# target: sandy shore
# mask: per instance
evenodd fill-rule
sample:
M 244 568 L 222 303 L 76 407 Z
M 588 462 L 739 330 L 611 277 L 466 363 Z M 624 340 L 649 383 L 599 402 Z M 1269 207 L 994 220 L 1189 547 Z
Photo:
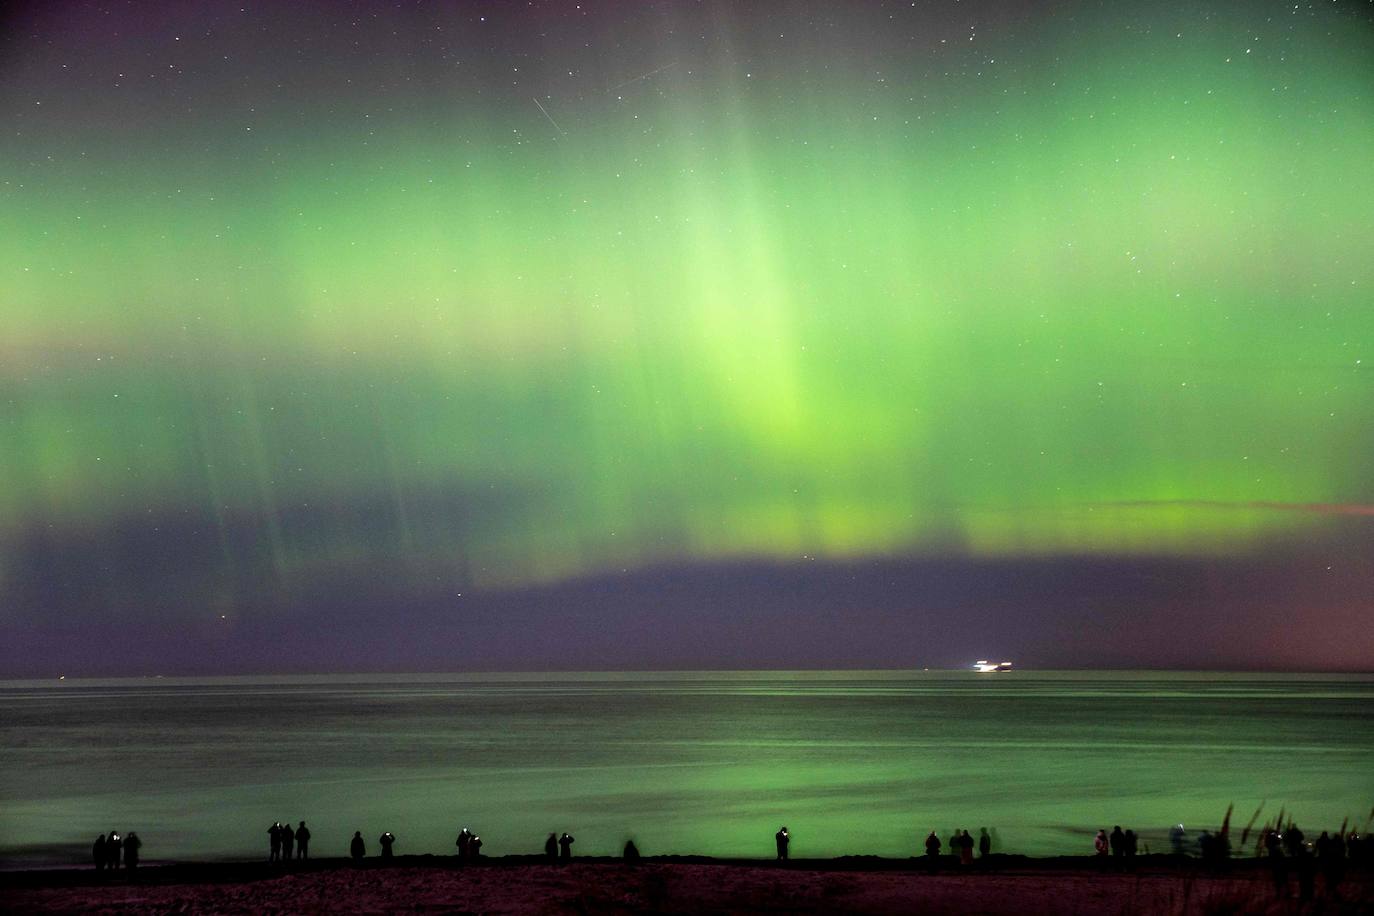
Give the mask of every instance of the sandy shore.
M 1089 859 L 1008 859 L 985 871 L 950 868 L 931 875 L 916 861 L 862 858 L 774 863 L 666 857 L 646 860 L 633 868 L 617 860 L 576 860 L 561 868 L 513 856 L 459 868 L 450 858 L 420 856 L 355 866 L 342 860 L 323 860 L 288 869 L 263 864 L 173 865 L 143 868 L 135 875 L 99 875 L 92 870 L 0 873 L 0 908 L 23 913 L 361 913 L 403 912 L 505 913 L 884 913 L 982 914 L 1329 913 L 1374 913 L 1374 882 L 1366 872 L 1347 875 L 1338 901 L 1329 897 L 1319 877 L 1315 905 L 1276 900 L 1268 872 L 1253 862 L 1235 862 L 1225 875 L 1206 872 L 1192 863 L 1139 861 L 1130 873 L 1100 871 Z

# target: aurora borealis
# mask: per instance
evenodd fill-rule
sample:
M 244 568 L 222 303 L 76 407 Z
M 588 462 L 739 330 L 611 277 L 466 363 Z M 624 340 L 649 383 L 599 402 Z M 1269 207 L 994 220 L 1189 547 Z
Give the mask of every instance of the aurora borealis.
M 953 664 L 991 653 L 1042 664 L 1369 668 L 1374 534 L 1374 32 L 1368 3 L 230 3 L 32 3 L 0 19 L 0 673 L 387 669 Z

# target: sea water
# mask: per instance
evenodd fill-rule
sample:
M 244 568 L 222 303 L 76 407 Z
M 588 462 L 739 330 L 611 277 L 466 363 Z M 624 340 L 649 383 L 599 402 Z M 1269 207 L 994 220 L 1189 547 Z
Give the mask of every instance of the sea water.
M 1231 804 L 1233 840 L 1258 809 L 1258 824 L 1284 810 L 1311 834 L 1349 822 L 1364 830 L 1374 802 L 1374 675 L 888 671 L 880 672 L 708 672 L 276 677 L 0 682 L 0 863 L 9 868 L 86 862 L 97 833 L 136 830 L 147 860 L 265 859 L 272 822 L 309 823 L 314 857 L 343 855 L 356 829 L 373 852 L 383 830 L 397 835 L 396 853 L 451 854 L 461 826 L 480 834 L 485 855 L 540 852 L 549 831 L 573 833 L 575 854 L 617 854 L 632 837 L 643 853 L 772 857 L 774 831 L 790 827 L 793 857 L 920 854 L 926 833 L 989 827 L 1001 851 L 1041 855 L 1090 852 L 1098 828 L 1133 827 L 1152 851 L 1163 851 L 1169 825 L 1216 830 Z

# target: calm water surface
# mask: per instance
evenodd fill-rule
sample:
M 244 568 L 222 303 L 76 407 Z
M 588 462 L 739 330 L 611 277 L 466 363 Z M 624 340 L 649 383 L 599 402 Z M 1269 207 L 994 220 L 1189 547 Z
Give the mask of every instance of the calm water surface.
M 1336 828 L 1347 817 L 1363 827 L 1374 803 L 1374 676 L 1044 672 L 704 672 L 696 673 L 166 679 L 0 683 L 0 863 L 8 867 L 86 860 L 96 833 L 134 829 L 143 837 L 146 860 L 265 857 L 270 822 L 307 820 L 316 856 L 342 855 L 355 829 L 372 847 L 382 830 L 398 835 L 397 853 L 451 853 L 458 828 L 467 824 L 483 837 L 486 854 L 537 852 L 549 831 L 572 831 L 578 854 L 614 854 L 633 836 L 643 852 L 771 856 L 773 832 L 784 822 L 792 829 L 794 856 L 911 855 L 930 829 L 994 827 L 1002 850 L 1034 854 L 1083 853 L 1097 827 L 1132 826 L 1156 849 L 1170 824 L 1215 828 L 1232 801 L 1241 827 L 1260 804 L 1271 816 L 1283 805 L 1308 829 Z

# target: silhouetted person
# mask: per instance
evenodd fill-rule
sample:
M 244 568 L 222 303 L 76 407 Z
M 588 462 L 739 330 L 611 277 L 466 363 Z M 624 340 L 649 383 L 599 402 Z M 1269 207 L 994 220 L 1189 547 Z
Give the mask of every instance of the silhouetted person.
M 381 858 L 385 859 L 389 859 L 393 857 L 393 847 L 395 840 L 395 836 L 388 831 L 383 833 L 379 838 L 378 842 L 381 848 Z
M 1176 855 L 1182 855 L 1186 854 L 1186 831 L 1183 824 L 1180 823 L 1170 828 L 1169 837 L 1171 852 Z
M 979 854 L 980 858 L 985 858 L 990 855 L 991 849 L 991 840 L 987 828 L 980 828 L 980 835 L 978 843 Z
M 352 839 L 350 845 L 350 855 L 356 861 L 362 860 L 366 854 L 364 841 L 361 835 L 360 831 L 356 831 Z
M 966 829 L 961 832 L 959 839 L 959 846 L 960 864 L 963 866 L 971 866 L 974 862 L 973 852 L 974 846 L 974 841 L 969 833 Z
M 1209 830 L 1203 829 L 1200 833 L 1197 840 L 1198 853 L 1201 859 L 1209 864 L 1214 862 L 1217 857 L 1216 840 Z
M 1303 832 L 1294 824 L 1290 824 L 1289 828 L 1283 832 L 1283 840 L 1285 851 L 1290 858 L 1295 858 L 1306 852 Z
M 550 861 L 556 861 L 558 853 L 558 838 L 556 833 L 552 832 L 547 837 L 544 847 L 544 853 L 546 858 Z
M 96 871 L 103 871 L 106 865 L 106 839 L 104 834 L 100 834 L 97 838 L 92 847 L 92 856 Z
M 1273 831 L 1267 822 L 1258 833 L 1258 838 L 1256 848 L 1256 856 L 1263 856 L 1267 854 L 1270 835 Z
M 1271 829 L 1266 825 L 1261 835 L 1261 846 L 1266 856 L 1271 857 L 1280 857 L 1282 854 L 1281 843 L 1281 837 L 1277 829 Z
M 142 843 L 135 832 L 130 831 L 127 835 L 124 841 L 124 859 L 126 870 L 132 870 L 137 867 L 139 860 L 139 853 Z
M 1128 858 L 1132 858 L 1137 855 L 1138 845 L 1138 835 L 1131 829 L 1126 829 L 1124 836 L 1124 855 Z
M 294 831 L 288 822 L 282 826 L 280 833 L 282 852 L 282 860 L 288 862 L 292 860 L 295 837 Z
M 924 847 L 929 869 L 932 873 L 937 870 L 942 843 L 936 832 L 933 829 L 924 842 Z
M 301 820 L 296 830 L 295 835 L 297 851 L 297 860 L 303 860 L 308 859 L 308 846 L 311 834 L 303 820 Z
M 1262 841 L 1276 896 L 1286 900 L 1289 896 L 1287 868 L 1287 863 L 1282 851 L 1280 832 L 1276 829 L 1265 831 Z
M 465 825 L 461 830 L 456 840 L 456 844 L 460 861 L 465 861 L 469 856 L 469 846 L 472 835 Z
M 1323 873 L 1325 887 L 1327 895 L 1333 897 L 1339 897 L 1339 886 L 1344 876 L 1346 861 L 1346 844 L 1342 834 L 1338 832 L 1329 838 L 1323 853 L 1319 853 L 1319 864 Z
M 107 867 L 111 870 L 116 870 L 119 868 L 122 852 L 122 840 L 119 834 L 115 831 L 111 831 L 107 836 L 106 847 L 106 855 Z
M 281 826 L 280 822 L 274 822 L 268 830 L 270 855 L 269 853 L 269 862 L 275 862 L 280 859 L 281 843 Z
M 775 835 L 777 859 L 784 861 L 789 860 L 790 834 L 787 827 L 783 826 Z
M 623 856 L 628 864 L 635 864 L 639 862 L 641 855 L 633 839 L 626 841 Z
M 1299 899 L 1303 901 L 1311 901 L 1314 896 L 1316 860 L 1308 851 L 1305 846 L 1299 846 L 1299 852 L 1294 857 L 1298 879 Z
M 478 860 L 481 855 L 481 848 L 483 844 L 480 837 L 474 834 L 469 841 L 469 860 L 474 861 Z
M 566 861 L 571 859 L 571 847 L 575 840 L 570 834 L 564 832 L 559 839 L 558 842 L 560 849 L 560 860 Z
M 1113 830 L 1109 837 L 1109 845 L 1112 856 L 1117 857 L 1123 857 L 1125 854 L 1125 836 L 1120 825 L 1115 825 Z
M 1101 857 L 1107 857 L 1109 850 L 1109 840 L 1105 829 L 1099 830 L 1094 839 L 1094 848 L 1096 856 Z

